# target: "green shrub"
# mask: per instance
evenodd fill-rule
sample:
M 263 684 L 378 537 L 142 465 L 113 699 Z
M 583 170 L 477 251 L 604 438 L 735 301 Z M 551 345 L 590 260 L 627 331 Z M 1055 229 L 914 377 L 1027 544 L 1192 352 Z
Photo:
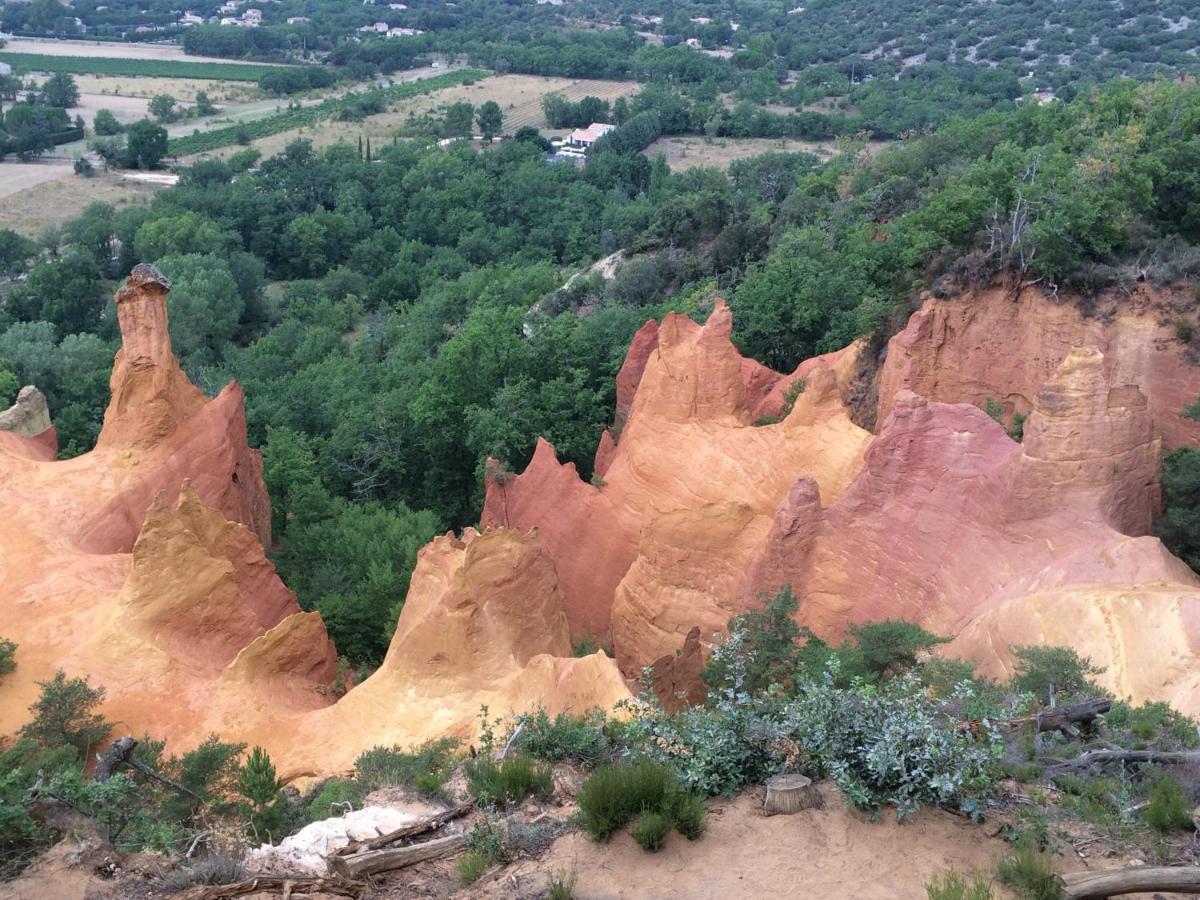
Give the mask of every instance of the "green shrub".
M 554 873 L 549 877 L 547 887 L 546 900 L 573 900 L 575 886 L 577 878 L 574 872 Z
M 16 643 L 8 639 L 0 638 L 0 677 L 1 677 L 14 671 L 16 667 L 15 654 L 17 647 Z
M 460 880 L 464 885 L 470 885 L 479 879 L 486 871 L 490 865 L 487 859 L 477 851 L 467 851 L 459 860 L 457 866 L 457 873 Z
M 604 651 L 607 656 L 612 657 L 612 649 L 602 642 L 591 633 L 585 633 L 574 647 L 572 655 L 576 658 L 583 658 L 594 654 L 598 651 Z M 592 483 L 596 485 L 598 476 L 593 475 Z M 598 486 L 603 486 L 604 480 L 600 477 Z
M 458 866 L 458 875 L 463 884 L 470 884 L 479 879 L 490 866 L 506 863 L 509 859 L 500 830 L 488 818 L 478 822 L 466 836 L 467 852 L 460 860 Z
M 287 822 L 287 803 L 281 792 L 281 786 L 274 766 L 264 749 L 257 746 L 252 749 L 249 757 L 238 775 L 238 792 L 247 801 L 244 805 L 244 815 L 259 839 L 271 841 L 283 837 Z
M 941 876 L 936 877 L 926 884 L 926 892 L 928 900 L 992 900 L 993 896 L 989 882 L 981 875 L 977 875 L 971 880 L 954 871 L 949 871 Z
M 1023 900 L 1060 900 L 1063 896 L 1058 878 L 1053 869 L 1049 855 L 1038 848 L 1034 841 L 1023 839 L 1014 845 L 1013 852 L 997 865 L 997 880 L 1014 891 Z
M 447 738 L 429 742 L 414 750 L 404 751 L 395 746 L 388 748 L 378 746 L 362 753 L 355 762 L 355 777 L 365 794 L 383 787 L 395 786 L 413 789 L 426 796 L 437 796 L 454 768 L 454 752 L 458 746 L 458 740 Z
M 38 682 L 42 690 L 38 700 L 29 708 L 34 718 L 20 729 L 19 734 L 46 748 L 66 746 L 74 748 L 82 759 L 86 757 L 90 748 L 108 735 L 112 726 L 92 710 L 104 700 L 105 693 L 103 687 L 91 688 L 84 678 L 67 678 L 60 669 L 49 682 Z
M 1100 694 L 1099 689 L 1089 680 L 1089 676 L 1102 674 L 1104 669 L 1091 664 L 1090 659 L 1082 658 L 1071 648 L 1043 646 L 1024 646 L 1013 648 L 1018 663 L 1010 686 L 1017 691 L 1031 694 L 1041 703 L 1048 703 L 1051 690 L 1055 695 Z
M 649 852 L 656 852 L 663 846 L 672 826 L 670 819 L 661 813 L 653 811 L 646 811 L 641 814 L 635 822 L 631 831 L 634 840 L 645 850 Z
M 581 788 L 578 798 L 581 821 L 586 832 L 595 840 L 604 840 L 635 818 L 655 815 L 653 822 L 664 821 L 668 832 L 672 826 L 691 841 L 704 834 L 706 810 L 702 797 L 682 791 L 675 773 L 668 767 L 643 758 L 631 763 L 611 763 L 600 766 Z M 646 834 L 651 835 L 654 829 L 645 823 Z M 661 846 L 661 837 L 657 843 L 651 850 Z
M 838 650 L 843 659 L 843 670 L 848 674 L 857 675 L 876 682 L 908 670 L 917 664 L 919 655 L 939 644 L 947 642 L 949 638 L 930 633 L 914 623 L 897 619 L 850 626 L 850 630 L 854 643 L 853 647 L 842 645 Z
M 672 800 L 671 805 L 671 817 L 678 832 L 689 840 L 695 840 L 702 836 L 706 829 L 706 821 L 707 809 L 703 798 L 700 795 L 678 792 Z
M 469 789 L 480 805 L 485 807 L 516 805 L 532 794 L 545 799 L 551 794 L 553 786 L 553 771 L 548 766 L 537 766 L 529 756 L 513 755 L 498 763 L 487 757 L 482 757 L 467 764 L 465 770 Z
M 357 782 L 345 778 L 332 778 L 324 781 L 314 795 L 305 805 L 305 816 L 308 823 L 344 814 L 348 803 L 351 810 L 361 808 L 365 793 Z
M 1193 809 L 1184 790 L 1174 778 L 1164 773 L 1152 785 L 1144 812 L 1144 818 L 1148 825 L 1160 832 L 1193 830 Z
M 564 712 L 551 719 L 543 709 L 534 714 L 523 716 L 518 719 L 518 724 L 524 727 L 512 746 L 530 756 L 554 762 L 567 761 L 586 763 L 595 762 L 609 750 L 609 742 L 604 732 L 605 717 L 602 711 L 594 710 L 581 716 L 577 716 Z

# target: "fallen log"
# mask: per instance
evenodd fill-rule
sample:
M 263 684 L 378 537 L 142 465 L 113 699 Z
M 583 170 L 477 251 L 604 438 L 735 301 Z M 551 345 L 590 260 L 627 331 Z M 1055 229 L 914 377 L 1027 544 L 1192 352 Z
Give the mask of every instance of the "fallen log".
M 365 883 L 350 881 L 340 877 L 314 878 L 272 877 L 264 876 L 248 879 L 234 884 L 194 887 L 180 896 L 180 900 L 225 900 L 260 893 L 276 893 L 286 900 L 303 895 L 321 893 L 358 900 L 365 896 L 367 888 Z
M 1073 726 L 1078 723 L 1089 723 L 1097 717 L 1110 711 L 1112 703 L 1108 698 L 1095 698 L 1077 703 L 1045 710 L 1033 717 L 1038 732 L 1059 731 L 1076 737 L 1077 731 Z
M 328 858 L 328 864 L 333 871 L 344 878 L 349 879 L 410 866 L 420 862 L 453 854 L 465 848 L 467 839 L 462 833 L 398 848 L 390 848 L 366 851 L 347 857 L 334 855 Z
M 1094 750 L 1086 752 L 1075 758 L 1058 763 L 1049 768 L 1056 769 L 1080 769 L 1095 764 L 1115 762 L 1127 762 L 1165 764 L 1200 763 L 1200 751 Z
M 164 785 L 189 796 L 199 803 L 205 803 L 204 798 L 189 788 L 165 776 L 136 759 L 133 754 L 139 744 L 137 740 L 129 736 L 113 741 L 108 751 L 97 757 L 97 763 L 94 773 L 94 780 L 100 782 L 109 780 L 123 764 Z
M 449 822 L 467 815 L 474 807 L 473 802 L 469 802 L 415 823 L 400 828 L 374 838 L 358 841 L 352 841 L 347 845 L 335 851 L 335 856 L 349 856 L 363 851 L 380 849 L 402 840 L 423 835 L 438 830 Z
M 1064 886 L 1065 895 L 1073 900 L 1094 900 L 1127 894 L 1161 891 L 1180 893 L 1200 894 L 1200 866 L 1174 867 L 1159 867 L 1138 866 L 1129 868 L 1073 873 L 1060 876 Z

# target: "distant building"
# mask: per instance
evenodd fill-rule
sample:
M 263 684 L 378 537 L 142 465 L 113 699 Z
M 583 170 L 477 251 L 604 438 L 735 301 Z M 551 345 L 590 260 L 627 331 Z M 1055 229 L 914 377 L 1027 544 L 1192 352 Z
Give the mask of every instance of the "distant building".
M 286 18 L 286 24 L 301 24 L 308 23 L 311 21 L 309 17 L 301 16 L 295 16 Z
M 387 34 L 388 38 L 392 37 L 413 36 L 425 33 L 419 29 L 404 27 L 396 27 L 388 29 Z
M 6 63 L 0 62 L 0 76 L 7 76 L 12 74 L 12 66 Z
M 389 9 L 399 11 L 403 11 L 408 9 L 408 5 L 401 3 L 389 3 L 388 6 Z
M 686 46 L 696 50 L 702 49 L 702 44 L 700 40 L 694 37 L 692 38 L 687 38 L 685 42 Z
M 187 27 L 199 25 L 205 22 L 204 18 L 189 11 L 179 18 L 178 24 Z
M 568 137 L 567 143 L 575 147 L 586 149 L 594 145 L 601 137 L 614 130 L 617 126 L 606 123 L 592 123 L 586 128 L 573 130 Z

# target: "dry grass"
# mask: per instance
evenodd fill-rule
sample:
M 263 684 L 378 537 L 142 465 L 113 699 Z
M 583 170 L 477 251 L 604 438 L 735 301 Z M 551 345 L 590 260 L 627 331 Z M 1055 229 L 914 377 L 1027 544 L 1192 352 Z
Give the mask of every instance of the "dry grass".
M 181 101 L 193 101 L 198 91 L 204 91 L 213 103 L 228 102 L 245 102 L 258 96 L 259 90 L 253 83 L 183 78 L 123 76 L 88 74 L 76 74 L 74 78 L 82 94 L 112 95 L 129 98 L 138 97 L 147 99 L 159 94 L 167 94 Z
M 508 134 L 527 124 L 555 134 L 566 130 L 548 130 L 542 111 L 541 100 L 546 93 L 558 92 L 574 102 L 589 95 L 611 100 L 637 93 L 637 82 L 561 78 L 524 75 L 488 76 L 474 85 L 460 85 L 431 94 L 414 97 L 401 102 L 391 110 L 358 123 L 327 121 L 308 128 L 278 134 L 253 142 L 266 157 L 281 152 L 286 145 L 297 138 L 310 139 L 318 150 L 342 140 L 357 142 L 358 138 L 368 139 L 377 147 L 389 142 L 404 126 L 410 115 L 438 114 L 452 103 L 465 99 L 477 106 L 490 100 L 497 102 L 504 112 L 504 129 Z M 219 155 L 228 155 L 240 148 L 232 147 L 219 151 Z
M 736 160 L 748 158 L 768 152 L 810 152 L 824 160 L 836 153 L 836 141 L 807 141 L 788 139 L 749 138 L 745 139 L 682 136 L 659 138 L 643 152 L 651 159 L 662 153 L 673 170 L 681 170 L 704 166 L 725 169 Z M 875 153 L 889 142 L 875 141 L 867 149 L 869 153 Z
M 88 203 L 102 201 L 121 209 L 131 205 L 148 203 L 161 186 L 134 182 L 115 174 L 99 174 L 88 180 L 74 175 L 70 164 L 34 164 L 0 163 L 0 229 L 8 228 L 30 237 L 36 237 L 51 225 L 60 225 L 77 216 Z

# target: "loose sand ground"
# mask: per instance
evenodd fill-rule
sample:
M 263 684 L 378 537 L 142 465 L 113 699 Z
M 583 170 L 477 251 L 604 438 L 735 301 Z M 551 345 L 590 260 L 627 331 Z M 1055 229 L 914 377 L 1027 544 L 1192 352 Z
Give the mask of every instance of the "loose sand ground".
M 950 814 L 926 809 L 908 824 L 898 825 L 891 814 L 873 824 L 864 813 L 847 809 L 836 792 L 825 786 L 826 808 L 787 816 L 763 817 L 755 793 L 711 804 L 707 834 L 692 843 L 673 833 L 660 853 L 644 853 L 625 830 L 603 845 L 592 842 L 581 833 L 568 834 L 537 860 L 522 861 L 501 870 L 459 896 L 492 900 L 541 897 L 549 875 L 575 873 L 575 896 L 584 900 L 778 900 L 926 900 L 925 881 L 949 868 L 991 873 L 1007 844 L 988 835 L 990 830 Z

